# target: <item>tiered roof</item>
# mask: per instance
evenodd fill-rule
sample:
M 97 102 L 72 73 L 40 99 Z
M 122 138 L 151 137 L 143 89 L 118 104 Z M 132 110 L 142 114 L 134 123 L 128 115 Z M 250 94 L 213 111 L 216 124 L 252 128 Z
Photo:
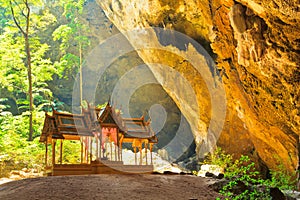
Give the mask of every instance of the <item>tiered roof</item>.
M 68 113 L 60 112 L 53 110 L 53 114 L 52 116 L 46 113 L 45 118 L 43 130 L 40 138 L 40 142 L 44 142 L 48 139 L 48 140 L 55 139 L 69 139 L 73 140 L 80 139 L 80 136 L 93 136 L 93 132 L 100 132 L 102 127 L 114 127 L 118 128 L 120 133 L 124 134 L 124 138 L 133 139 L 147 139 L 151 142 L 157 143 L 157 138 L 152 130 L 150 126 L 150 121 L 145 122 L 144 117 L 138 118 L 122 118 L 120 112 L 118 112 L 108 103 L 104 109 L 93 108 L 89 106 L 88 109 L 83 109 L 81 114 L 72 114 Z

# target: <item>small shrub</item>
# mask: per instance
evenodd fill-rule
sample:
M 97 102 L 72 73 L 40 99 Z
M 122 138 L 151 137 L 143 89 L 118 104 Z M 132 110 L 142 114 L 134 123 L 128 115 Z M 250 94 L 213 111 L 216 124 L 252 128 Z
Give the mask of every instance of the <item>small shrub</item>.
M 260 175 L 258 171 L 256 171 L 254 162 L 250 162 L 249 156 L 245 156 L 241 155 L 240 159 L 236 160 L 230 165 L 226 168 L 224 176 L 230 181 L 221 189 L 220 193 L 224 195 L 225 197 L 236 200 L 241 199 L 248 199 L 252 200 L 259 199 L 271 199 L 269 192 L 269 187 L 262 187 L 263 191 L 260 186 L 266 185 L 265 180 L 261 179 L 259 175 Z
M 271 170 L 270 175 L 271 173 L 271 179 L 268 184 L 271 186 L 269 187 L 276 187 L 280 189 L 281 190 L 294 190 L 296 189 L 297 179 L 296 180 L 297 175 L 297 171 L 293 172 L 295 173 L 290 173 L 285 167 L 283 164 L 279 164 L 275 170 Z
M 217 148 L 214 152 L 210 154 L 204 162 L 204 164 L 210 164 L 217 165 L 224 168 L 224 176 L 228 181 L 222 188 L 219 192 L 227 199 L 232 199 L 236 200 L 243 199 L 251 200 L 260 199 L 267 200 L 272 199 L 270 195 L 270 188 L 278 188 L 282 190 L 291 190 L 295 189 L 296 183 L 296 171 L 294 174 L 290 174 L 281 163 L 276 170 L 271 171 L 272 180 L 266 180 L 262 179 L 260 174 L 255 168 L 255 163 L 250 161 L 249 157 L 242 155 L 238 160 L 233 160 L 232 155 L 226 154 L 221 148 Z
M 232 165 L 233 159 L 232 155 L 228 154 L 226 154 L 224 150 L 223 150 L 219 147 L 217 147 L 217 148 L 214 152 L 210 153 L 204 161 L 203 164 L 206 164 L 217 165 L 223 168 L 227 168 L 228 166 Z

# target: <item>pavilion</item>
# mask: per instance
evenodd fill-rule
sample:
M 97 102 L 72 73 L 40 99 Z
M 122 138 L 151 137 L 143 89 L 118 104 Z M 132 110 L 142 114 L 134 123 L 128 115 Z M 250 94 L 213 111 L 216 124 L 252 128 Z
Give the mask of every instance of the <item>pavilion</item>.
M 81 114 L 74 114 L 57 111 L 53 109 L 53 115 L 45 114 L 44 124 L 40 138 L 40 142 L 45 143 L 45 168 L 48 175 L 65 175 L 88 174 L 115 173 L 148 173 L 153 171 L 152 150 L 154 145 L 159 141 L 150 126 L 150 121 L 145 121 L 144 116 L 137 118 L 122 118 L 121 113 L 108 103 L 105 108 L 101 109 L 89 106 L 87 109 L 82 108 Z M 65 140 L 79 141 L 80 149 L 80 163 L 64 163 L 63 156 L 64 150 L 63 145 Z M 127 165 L 123 165 L 122 146 L 125 143 L 131 143 L 135 156 L 135 164 Z M 143 158 L 142 153 L 143 147 L 145 150 L 145 158 Z M 150 152 L 150 158 L 146 157 L 148 149 Z M 141 154 L 138 160 L 137 153 Z M 59 150 L 57 151 L 57 145 Z

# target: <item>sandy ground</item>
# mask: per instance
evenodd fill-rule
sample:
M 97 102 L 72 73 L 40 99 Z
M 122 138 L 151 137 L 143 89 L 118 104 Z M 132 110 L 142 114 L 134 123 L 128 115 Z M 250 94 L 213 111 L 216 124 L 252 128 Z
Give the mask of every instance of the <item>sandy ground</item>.
M 158 200 L 163 199 L 196 199 L 201 200 L 216 199 L 219 195 L 207 186 L 215 181 L 211 179 L 187 175 L 161 175 L 155 174 L 151 175 L 147 174 L 143 175 L 138 174 L 134 175 L 103 174 L 101 175 L 62 176 L 50 177 L 43 177 L 9 182 L 0 185 L 0 200 L 30 200 L 51 199 L 56 200 L 61 199 L 65 200 L 70 199 L 74 200 L 91 199 L 141 199 L 145 200 L 152 199 Z

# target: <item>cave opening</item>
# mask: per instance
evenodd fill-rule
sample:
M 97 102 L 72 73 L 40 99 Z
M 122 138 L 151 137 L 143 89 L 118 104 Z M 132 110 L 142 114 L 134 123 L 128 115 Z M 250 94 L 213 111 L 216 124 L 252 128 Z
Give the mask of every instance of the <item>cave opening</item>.
M 156 82 L 139 86 L 130 97 L 129 102 L 129 115 L 132 117 L 140 117 L 144 115 L 146 122 L 151 116 L 151 126 L 158 138 L 158 143 L 153 147 L 153 151 L 158 153 L 164 159 L 170 162 L 179 163 L 185 168 L 185 162 L 190 162 L 190 157 L 194 157 L 196 147 L 193 135 L 189 124 L 174 101 L 168 94 L 161 85 Z M 145 65 L 135 52 L 132 52 L 119 58 L 109 66 L 99 80 L 95 94 L 95 105 L 104 105 L 111 96 L 118 83 L 123 77 L 127 75 L 128 71 L 133 70 L 134 66 Z M 120 110 L 124 110 L 124 106 L 121 99 L 112 99 L 114 105 Z M 132 87 L 132 84 L 136 84 L 134 80 L 129 79 L 122 84 L 122 88 L 126 91 L 126 87 Z M 144 75 L 146 80 L 146 76 L 151 76 L 155 79 L 149 68 Z M 124 148 L 133 150 L 130 145 L 124 144 Z M 167 152 L 167 154 L 160 154 L 161 150 Z M 85 72 L 91 74 L 95 72 L 89 71 L 91 72 Z

